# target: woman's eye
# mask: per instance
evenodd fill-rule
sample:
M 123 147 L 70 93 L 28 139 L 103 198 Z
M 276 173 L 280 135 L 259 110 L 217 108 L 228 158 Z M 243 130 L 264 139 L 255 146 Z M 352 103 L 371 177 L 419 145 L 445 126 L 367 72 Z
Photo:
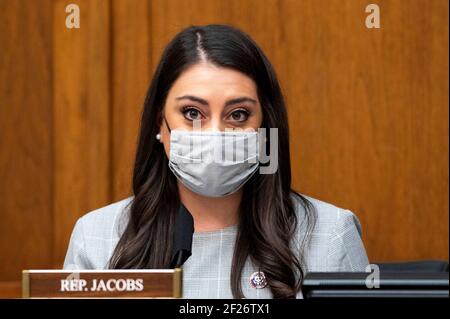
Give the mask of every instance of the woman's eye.
M 191 121 L 197 120 L 201 120 L 202 117 L 200 111 L 194 108 L 187 108 L 183 110 L 184 117 L 187 119 Z
M 241 110 L 237 110 L 231 113 L 231 119 L 234 121 L 241 122 L 246 121 L 249 115 L 247 111 Z

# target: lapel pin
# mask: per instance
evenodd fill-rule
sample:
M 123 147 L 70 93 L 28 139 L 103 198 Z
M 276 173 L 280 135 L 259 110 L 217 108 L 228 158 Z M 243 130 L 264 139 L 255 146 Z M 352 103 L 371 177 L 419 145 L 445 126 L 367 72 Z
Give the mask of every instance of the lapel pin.
M 252 287 L 257 289 L 261 289 L 266 287 L 267 285 L 267 281 L 265 276 L 263 272 L 259 271 L 255 272 L 250 276 L 250 282 Z

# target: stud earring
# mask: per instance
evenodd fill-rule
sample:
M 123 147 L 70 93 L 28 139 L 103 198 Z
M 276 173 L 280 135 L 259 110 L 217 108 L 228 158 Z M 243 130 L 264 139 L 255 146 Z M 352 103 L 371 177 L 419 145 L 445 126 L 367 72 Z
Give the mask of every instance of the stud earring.
M 159 134 L 156 134 L 156 139 L 160 141 L 161 139 L 161 134 L 157 133 Z

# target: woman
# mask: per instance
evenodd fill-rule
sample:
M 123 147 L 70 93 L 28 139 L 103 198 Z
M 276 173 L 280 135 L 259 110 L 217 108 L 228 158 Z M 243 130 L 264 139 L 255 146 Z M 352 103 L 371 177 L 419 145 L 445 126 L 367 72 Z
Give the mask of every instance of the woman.
M 232 27 L 222 25 L 191 26 L 178 34 L 167 46 L 156 70 L 145 101 L 133 175 L 133 196 L 85 215 L 78 220 L 73 231 L 64 265 L 64 269 L 82 269 L 169 268 L 171 264 L 175 218 L 181 204 L 191 213 L 195 226 L 191 257 L 183 264 L 183 298 L 289 298 L 302 297 L 300 290 L 303 276 L 307 272 L 365 271 L 368 261 L 361 238 L 359 221 L 352 212 L 295 192 L 291 188 L 291 172 L 286 108 L 275 73 L 268 59 L 248 35 Z M 244 154 L 244 160 L 218 161 L 213 164 L 200 161 L 185 163 L 176 159 L 193 158 L 204 151 L 193 141 L 197 137 L 209 149 L 226 142 L 218 141 L 217 137 L 243 140 L 246 146 L 238 146 L 236 151 Z M 264 151 L 270 150 L 270 164 L 254 163 Z M 265 138 L 253 133 L 261 128 L 276 128 L 276 134 L 267 134 Z M 272 165 L 276 168 L 271 172 L 264 174 L 262 169 Z M 256 137 L 258 148 L 257 152 L 249 146 Z M 184 157 L 178 152 L 187 151 Z

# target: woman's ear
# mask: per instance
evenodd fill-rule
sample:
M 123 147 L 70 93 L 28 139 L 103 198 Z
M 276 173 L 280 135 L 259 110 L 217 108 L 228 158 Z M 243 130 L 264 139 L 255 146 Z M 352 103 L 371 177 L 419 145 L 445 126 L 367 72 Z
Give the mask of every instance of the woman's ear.
M 156 135 L 155 138 L 161 143 L 163 143 L 164 138 L 163 137 L 164 134 L 163 133 L 164 127 L 163 129 L 164 124 L 163 117 L 162 113 L 159 113 L 157 117 L 157 122 L 159 126 L 159 131 Z

